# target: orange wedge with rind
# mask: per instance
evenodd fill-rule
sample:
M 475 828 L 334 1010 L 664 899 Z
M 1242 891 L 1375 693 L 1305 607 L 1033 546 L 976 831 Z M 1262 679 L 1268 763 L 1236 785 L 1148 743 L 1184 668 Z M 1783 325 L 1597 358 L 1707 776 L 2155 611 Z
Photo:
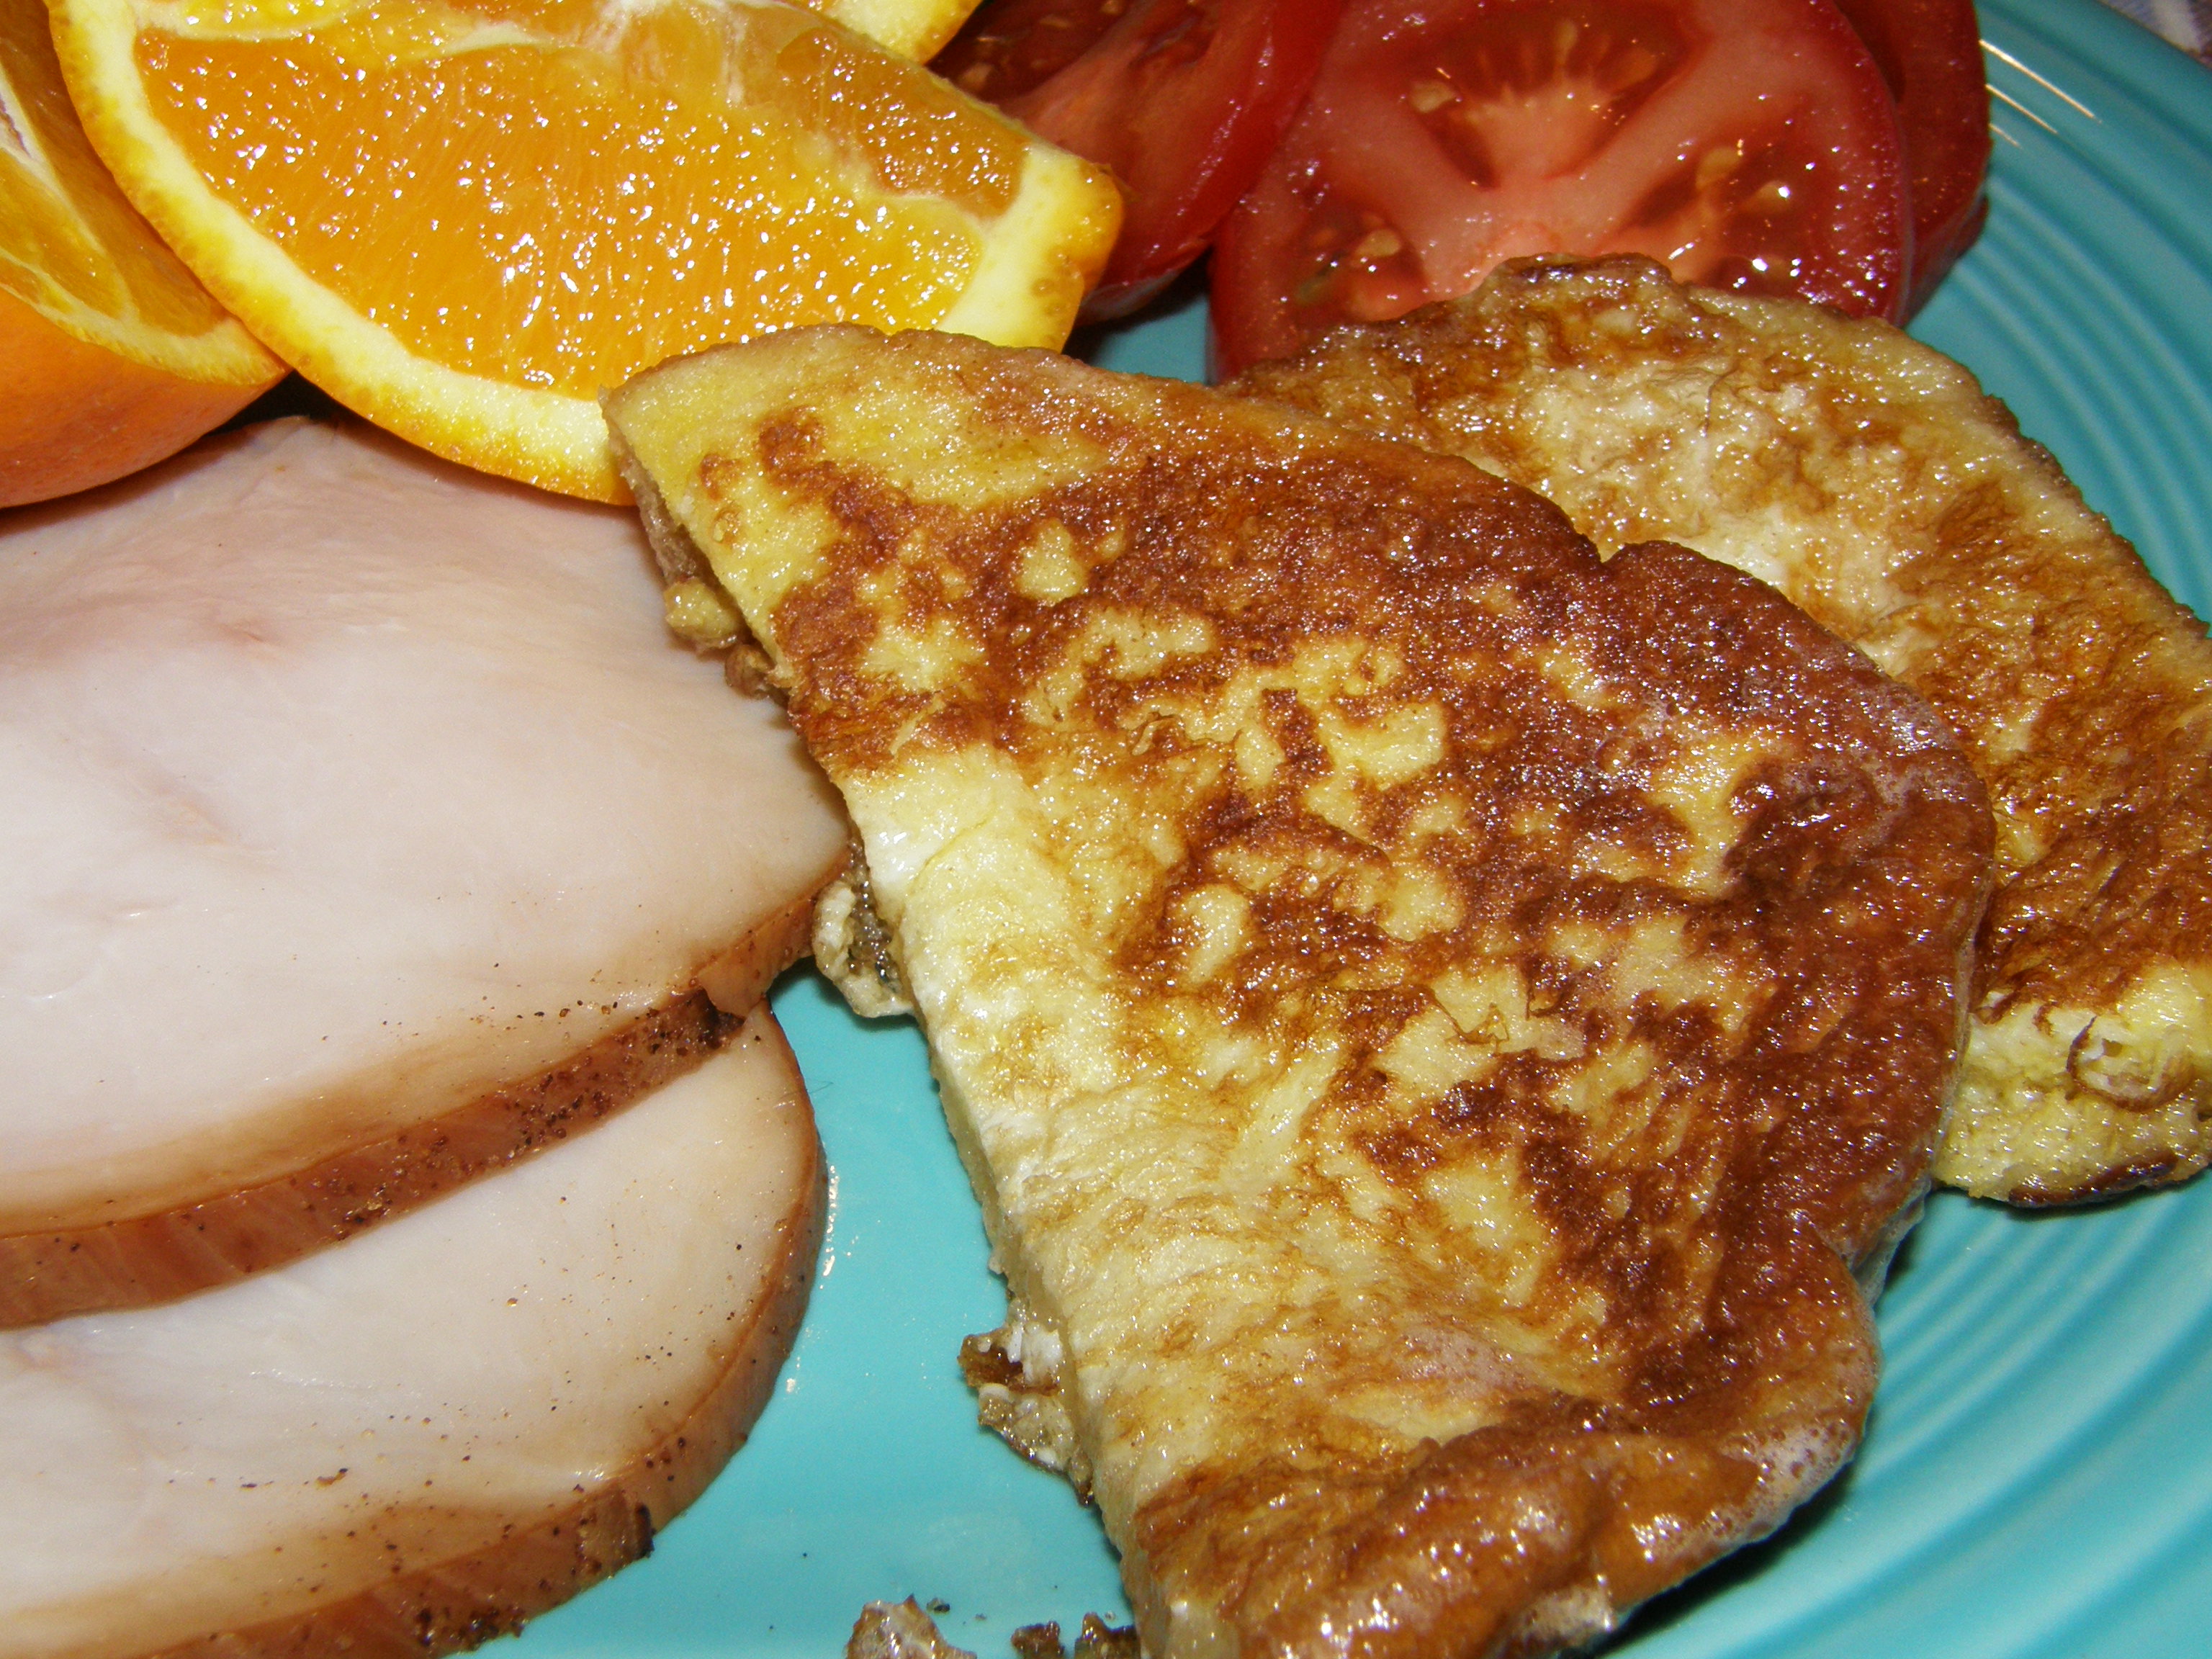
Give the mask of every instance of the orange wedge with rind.
M 125 199 L 88 143 L 64 88 L 40 0 L 0 0 L 0 507 L 45 500 L 106 482 L 163 459 L 234 413 L 282 374 L 282 366 L 208 295 Z
M 757 0 L 53 0 L 54 41 L 85 129 L 128 196 L 211 291 L 281 356 L 368 419 L 451 459 L 574 495 L 622 501 L 597 397 L 664 358 L 788 326 L 832 320 L 964 332 L 1007 345 L 1060 345 L 1119 228 L 1120 197 L 1105 175 L 815 12 Z
M 802 3 L 902 57 L 925 62 L 951 40 L 975 8 L 975 0 L 801 0 Z

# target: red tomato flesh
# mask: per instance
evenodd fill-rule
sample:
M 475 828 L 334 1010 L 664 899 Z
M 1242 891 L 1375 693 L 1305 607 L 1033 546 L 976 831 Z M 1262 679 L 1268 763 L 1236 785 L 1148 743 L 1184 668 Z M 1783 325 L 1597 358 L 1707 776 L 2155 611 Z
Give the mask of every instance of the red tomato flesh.
M 981 11 L 932 64 L 941 75 L 1023 121 L 1042 137 L 1110 168 L 1123 185 L 1128 203 L 1121 237 L 1084 313 L 1091 320 L 1134 310 L 1204 251 L 1215 229 L 1245 192 L 1290 124 L 1320 64 L 1344 0 L 1005 0 Z
M 1129 0 L 987 0 L 931 63 L 931 69 L 977 98 L 1000 105 L 1032 89 L 1086 53 L 1129 9 Z
M 1802 295 L 1856 313 L 1897 316 L 1905 293 L 1911 229 L 1898 116 L 1872 58 L 1828 0 L 1352 0 L 1299 118 L 1216 241 L 1212 307 L 1220 372 L 1291 350 L 1336 324 L 1394 318 L 1428 301 L 1471 291 L 1501 259 L 1540 252 L 1641 252 L 1665 263 L 1680 280 L 1754 292 Z
M 1990 153 L 1989 97 L 1973 0 L 1837 0 L 1838 6 L 1865 42 L 1897 104 L 1902 127 L 1912 211 L 1913 258 L 1904 314 L 1918 311 L 1939 281 L 1976 237 L 1986 216 L 1985 179 Z

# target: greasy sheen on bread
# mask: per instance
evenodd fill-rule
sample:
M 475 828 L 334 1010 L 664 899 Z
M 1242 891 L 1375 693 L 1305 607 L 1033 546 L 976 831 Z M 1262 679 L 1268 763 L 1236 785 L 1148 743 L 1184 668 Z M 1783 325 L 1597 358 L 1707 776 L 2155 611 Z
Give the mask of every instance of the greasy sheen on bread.
M 1957 1045 L 1961 975 L 1987 873 L 1988 811 L 1954 740 L 1922 704 L 1756 582 L 1674 546 L 1648 544 L 1605 564 L 1549 503 L 1468 465 L 1255 402 L 939 336 L 805 330 L 662 366 L 609 398 L 609 416 L 672 576 L 719 582 L 743 615 L 805 740 L 843 794 L 1011 1294 L 993 1386 L 1027 1401 L 1002 1424 L 1096 1498 L 1153 1656 L 1528 1654 L 1593 1638 L 1642 1598 L 1776 1523 L 1850 1455 L 1878 1367 L 1863 1291 L 1922 1188 Z
M 2212 649 L 2203 625 L 2162 590 L 2138 556 L 1963 368 L 1893 329 L 1798 302 L 1680 288 L 1649 261 L 1619 258 L 1592 264 L 1540 260 L 1505 267 L 1474 296 L 1428 307 L 1395 324 L 1338 331 L 1300 357 L 1255 368 L 1237 388 L 1322 414 L 1361 430 L 1457 455 L 1551 497 L 1605 554 L 1647 538 L 1670 538 L 1762 578 L 1925 697 L 1957 733 L 1993 798 L 1999 878 L 1983 929 L 1960 1097 L 1936 1164 L 1936 1179 L 1984 1196 L 2049 1205 L 2183 1180 L 2212 1161 Z

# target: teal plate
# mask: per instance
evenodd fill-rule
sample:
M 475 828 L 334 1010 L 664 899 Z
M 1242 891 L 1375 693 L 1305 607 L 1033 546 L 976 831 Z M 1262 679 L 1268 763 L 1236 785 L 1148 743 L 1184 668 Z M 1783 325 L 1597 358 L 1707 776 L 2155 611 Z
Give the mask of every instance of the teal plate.
M 1779 1534 L 1644 1610 L 1613 1651 L 1644 1659 L 2179 1659 L 2212 1652 L 2212 1182 L 2074 1214 L 2031 1218 L 1942 1194 L 1907 1248 L 1881 1310 L 1889 1364 L 1862 1455 L 1844 1478 Z M 533 1625 L 515 1659 L 611 1654 L 834 1659 L 864 1601 L 913 1595 L 948 1606 L 940 1622 L 959 1644 L 1000 1656 L 1018 1624 L 1126 1614 L 1111 1553 L 1089 1510 L 980 1429 L 954 1358 L 961 1337 L 999 1324 L 1004 1306 L 967 1185 L 939 1119 L 920 1037 L 908 1022 L 863 1026 L 810 974 L 784 981 L 775 1003 L 802 1060 L 835 1172 L 833 1222 L 811 1314 L 777 1392 L 745 1450 L 644 1563 Z M 2212 601 L 2212 75 L 2091 0 L 1984 0 L 1999 131 L 1990 228 L 1916 330 L 1977 370 L 2194 610 Z M 1196 377 L 1203 362 L 1203 303 L 1194 297 L 1086 346 L 1109 366 Z

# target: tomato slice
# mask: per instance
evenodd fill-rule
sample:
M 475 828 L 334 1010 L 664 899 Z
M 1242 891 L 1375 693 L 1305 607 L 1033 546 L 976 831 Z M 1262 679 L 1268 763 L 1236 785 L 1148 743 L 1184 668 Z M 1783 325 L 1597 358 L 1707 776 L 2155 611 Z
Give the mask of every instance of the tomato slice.
M 1986 217 L 1985 179 L 1991 149 L 1989 96 L 1973 0 L 1835 0 L 1866 44 L 1899 109 L 1912 209 L 1913 258 L 1904 313 L 1908 316 L 1917 311 L 1950 267 L 1972 243 Z
M 1469 291 L 1503 258 L 1545 252 L 1643 252 L 1668 264 L 1678 279 L 1756 292 L 1799 294 L 1856 313 L 1896 317 L 1904 295 L 1911 230 L 1899 118 L 1870 54 L 1828 0 L 1352 0 L 1299 118 L 1216 241 L 1212 289 L 1216 357 L 1224 374 L 1293 349 L 1335 324 L 1394 318 L 1425 301 Z
M 987 0 L 931 62 L 930 68 L 976 97 L 1000 106 L 1033 89 L 1086 53 L 1128 10 L 1128 0 Z
M 1343 0 L 1004 0 L 978 14 L 932 64 L 939 73 L 1019 118 L 1042 137 L 1112 169 L 1129 199 L 1121 238 L 1084 312 L 1090 319 L 1122 314 L 1141 305 L 1204 250 L 1216 228 L 1246 191 L 1292 119 L 1322 61 Z

